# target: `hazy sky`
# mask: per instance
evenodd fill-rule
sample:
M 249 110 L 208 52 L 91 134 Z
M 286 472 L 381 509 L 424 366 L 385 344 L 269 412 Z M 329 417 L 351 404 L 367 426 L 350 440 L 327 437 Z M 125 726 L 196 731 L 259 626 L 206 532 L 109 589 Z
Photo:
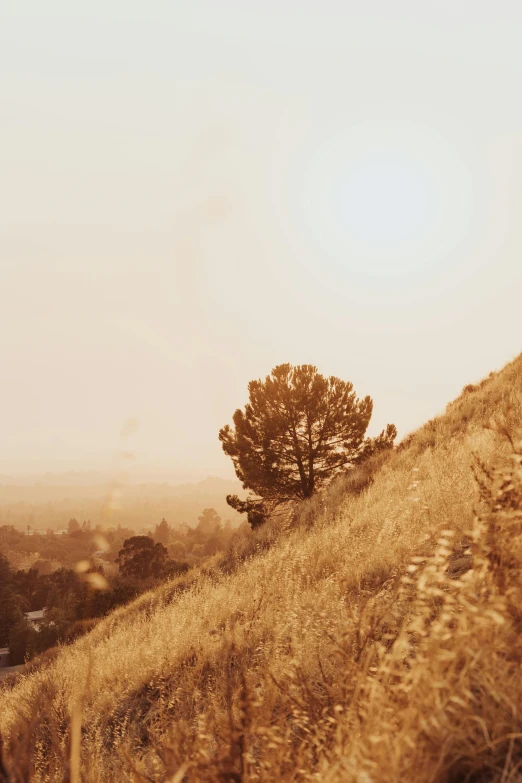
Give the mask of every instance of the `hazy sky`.
M 445 0 L 358 2 L 323 0 L 44 0 L 2 0 L 0 14 L 0 473 L 121 466 L 118 451 L 135 453 L 134 470 L 162 471 L 174 480 L 233 473 L 216 437 L 219 429 L 246 400 L 246 384 L 282 362 L 316 364 L 322 372 L 353 381 L 358 394 L 374 397 L 373 432 L 394 421 L 403 435 L 437 413 L 467 384 L 497 369 L 522 350 L 522 4 L 518 1 Z

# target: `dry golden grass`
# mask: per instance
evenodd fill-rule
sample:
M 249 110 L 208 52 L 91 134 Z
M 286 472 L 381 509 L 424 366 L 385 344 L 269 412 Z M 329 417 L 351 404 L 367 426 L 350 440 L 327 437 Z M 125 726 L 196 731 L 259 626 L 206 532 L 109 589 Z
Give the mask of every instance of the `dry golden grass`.
M 313 781 L 367 783 L 522 782 L 522 455 L 522 360 L 521 356 L 502 371 L 466 392 L 439 417 L 410 437 L 387 460 L 334 483 L 326 494 L 302 505 L 294 517 L 273 523 L 244 543 L 235 556 L 214 559 L 196 579 L 175 581 L 119 610 L 45 665 L 2 686 L 0 721 L 6 771 L 11 781 L 225 781 Z M 484 429 L 495 415 L 496 429 Z

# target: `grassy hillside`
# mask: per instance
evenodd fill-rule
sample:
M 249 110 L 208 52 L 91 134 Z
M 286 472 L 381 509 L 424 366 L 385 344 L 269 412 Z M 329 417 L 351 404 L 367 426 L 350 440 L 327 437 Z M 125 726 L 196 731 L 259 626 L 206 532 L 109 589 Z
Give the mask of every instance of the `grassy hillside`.
M 81 781 L 324 781 L 445 783 L 522 780 L 522 446 L 522 355 L 499 373 L 466 390 L 446 411 L 406 440 L 384 463 L 368 465 L 332 485 L 327 493 L 302 505 L 292 519 L 275 521 L 252 536 L 239 552 L 213 561 L 186 581 L 173 582 L 111 615 L 86 636 L 45 664 L 1 687 L 0 731 L 4 739 L 4 764 L 12 780 Z M 485 429 L 493 416 L 498 424 Z

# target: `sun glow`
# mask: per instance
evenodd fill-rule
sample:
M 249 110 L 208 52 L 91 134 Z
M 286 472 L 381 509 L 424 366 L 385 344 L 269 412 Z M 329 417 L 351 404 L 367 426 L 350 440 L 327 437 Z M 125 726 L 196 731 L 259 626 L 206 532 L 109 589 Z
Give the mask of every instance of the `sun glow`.
M 473 209 L 473 191 L 466 167 L 455 151 L 436 143 L 427 136 L 412 140 L 408 145 L 404 139 L 378 139 L 373 133 L 373 138 L 353 138 L 322 144 L 309 159 L 299 210 L 307 212 L 307 223 L 312 241 L 335 262 L 346 263 L 346 259 L 360 260 L 380 274 L 398 275 L 447 263 L 452 250 L 470 226 Z
M 377 156 L 371 156 L 366 160 L 360 161 L 347 172 L 342 182 L 338 183 L 336 200 L 341 216 L 345 221 L 347 232 L 364 242 L 395 242 L 410 241 L 421 238 L 430 228 L 434 206 L 437 200 L 433 182 L 424 172 L 407 161 L 388 158 L 381 159 Z

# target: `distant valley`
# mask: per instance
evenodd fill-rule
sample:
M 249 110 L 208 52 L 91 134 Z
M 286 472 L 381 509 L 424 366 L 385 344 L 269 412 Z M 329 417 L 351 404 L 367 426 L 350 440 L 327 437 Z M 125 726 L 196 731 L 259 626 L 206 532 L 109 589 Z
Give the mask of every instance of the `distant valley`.
M 229 519 L 233 525 L 240 524 L 240 515 L 226 504 L 226 494 L 242 493 L 239 481 L 208 477 L 200 482 L 175 485 L 164 483 L 146 483 L 134 484 L 114 481 L 100 473 L 90 473 L 45 474 L 41 476 L 21 477 L 16 478 L 0 475 L 0 525 L 13 525 L 18 528 L 42 531 L 66 528 L 69 518 L 76 518 L 80 523 L 89 519 L 93 525 L 119 525 L 139 529 L 149 526 L 154 527 L 164 516 L 172 527 L 184 524 L 195 527 L 199 516 L 205 508 L 214 508 L 224 520 Z

